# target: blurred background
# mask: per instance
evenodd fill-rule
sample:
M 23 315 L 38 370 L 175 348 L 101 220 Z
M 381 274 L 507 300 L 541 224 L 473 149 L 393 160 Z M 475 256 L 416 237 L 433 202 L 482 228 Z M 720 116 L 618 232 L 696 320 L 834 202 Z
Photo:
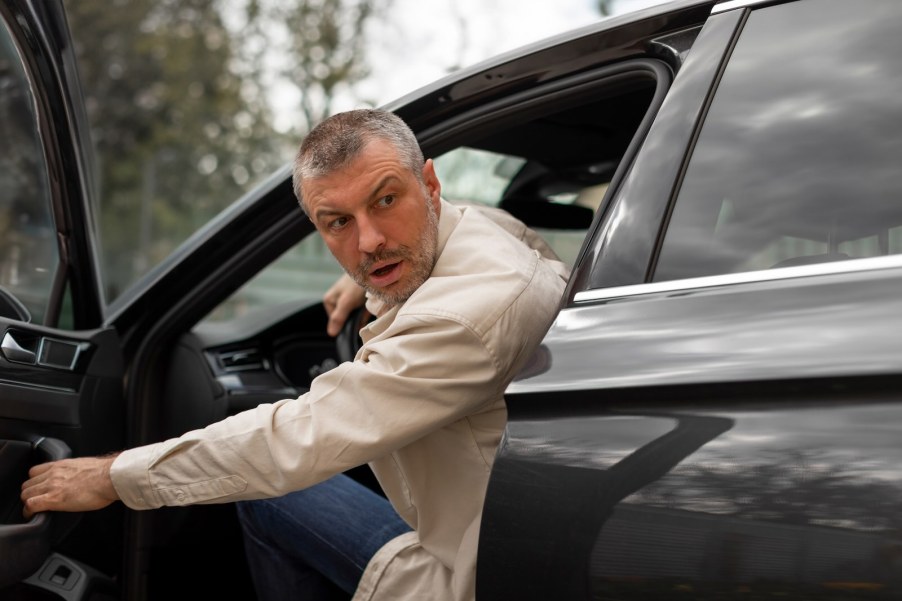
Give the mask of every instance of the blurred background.
M 649 0 L 292 0 L 64 0 L 75 48 L 96 157 L 95 171 L 100 193 L 96 209 L 107 301 L 112 302 L 209 220 L 291 159 L 300 139 L 309 128 L 333 112 L 366 106 L 379 106 L 458 69 L 505 51 L 615 15 L 660 3 Z

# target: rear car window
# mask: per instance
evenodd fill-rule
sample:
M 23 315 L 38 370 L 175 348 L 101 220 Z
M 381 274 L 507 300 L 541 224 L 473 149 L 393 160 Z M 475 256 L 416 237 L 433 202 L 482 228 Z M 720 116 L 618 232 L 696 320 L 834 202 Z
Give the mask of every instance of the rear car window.
M 653 277 L 656 281 L 750 271 L 902 253 L 902 170 L 898 169 L 902 146 L 902 72 L 897 58 L 902 55 L 902 20 L 890 1 L 868 3 L 868 11 L 844 0 L 824 0 L 817 2 L 793 2 L 754 11 L 747 22 L 717 90 L 679 192 Z M 805 31 L 818 31 L 816 36 L 803 35 Z
M 519 174 L 530 167 L 528 159 L 518 156 L 488 151 L 464 146 L 450 151 L 434 159 L 435 168 L 442 185 L 442 196 L 454 204 L 478 204 L 493 207 L 502 207 L 505 194 Z M 528 223 L 556 253 L 565 263 L 573 264 L 587 232 L 589 223 L 584 227 L 564 228 L 538 223 Z M 607 186 L 606 182 L 599 185 L 569 188 L 565 191 L 549 195 L 544 200 L 558 204 L 585 206 L 593 212 L 597 210 Z

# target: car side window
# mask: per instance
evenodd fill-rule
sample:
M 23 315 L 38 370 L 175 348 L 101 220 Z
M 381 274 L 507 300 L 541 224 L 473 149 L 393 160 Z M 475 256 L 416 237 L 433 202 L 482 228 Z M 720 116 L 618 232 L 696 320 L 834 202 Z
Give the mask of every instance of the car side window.
M 320 235 L 313 233 L 304 238 L 245 284 L 204 318 L 203 323 L 226 322 L 241 318 L 254 311 L 264 311 L 281 304 L 307 301 L 312 304 L 321 301 L 323 295 L 343 272 L 339 264 L 331 254 Z
M 902 253 L 902 172 L 897 165 L 902 152 L 902 104 L 896 101 L 902 88 L 902 70 L 898 65 L 902 42 L 898 34 L 898 12 L 890 2 L 870 2 L 867 14 L 845 0 L 826 0 L 818 2 L 792 2 L 753 11 L 740 37 L 713 100 L 677 198 L 654 273 L 655 281 L 750 271 Z M 819 29 L 817 40 L 831 40 L 830 44 L 816 43 L 798 31 Z M 871 13 L 885 11 L 885 20 Z M 874 23 L 885 30 L 875 35 Z
M 510 208 L 502 206 L 504 195 L 516 177 L 524 170 L 529 168 L 528 160 L 521 157 L 464 146 L 445 153 L 434 159 L 436 172 L 442 184 L 442 197 L 455 204 L 479 204 L 492 207 Z M 544 226 L 534 223 L 526 223 L 541 236 L 563 261 L 573 266 L 589 226 L 574 229 Z M 598 207 L 608 185 L 604 184 L 571 189 L 551 196 L 548 200 L 558 204 L 583 206 L 594 212 Z
M 0 24 L 0 138 L 3 142 L 0 152 L 0 286 L 29 311 L 32 322 L 42 323 L 49 301 L 55 273 L 60 263 L 52 216 L 50 188 L 38 125 L 34 112 L 35 102 L 21 61 L 9 30 L 5 24 Z M 6 317 L 21 317 L 14 315 L 2 315 Z

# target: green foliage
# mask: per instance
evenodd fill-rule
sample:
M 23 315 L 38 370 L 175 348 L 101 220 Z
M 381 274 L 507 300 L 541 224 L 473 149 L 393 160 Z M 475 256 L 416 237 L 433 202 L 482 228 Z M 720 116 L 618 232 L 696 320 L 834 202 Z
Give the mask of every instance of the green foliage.
M 363 59 L 363 26 L 383 0 L 304 0 L 290 4 L 248 0 L 65 0 L 98 164 L 100 232 L 108 300 L 113 299 L 217 213 L 290 158 L 300 134 L 330 113 L 333 94 L 366 74 Z M 269 94 L 273 79 L 272 54 L 278 47 L 277 31 L 284 37 L 283 74 L 300 92 L 303 123 L 283 133 L 276 132 Z
M 391 0 L 304 0 L 292 2 L 263 2 L 251 0 L 254 7 L 255 20 L 251 29 L 269 44 L 274 42 L 272 32 L 284 27 L 285 43 L 276 47 L 285 59 L 278 74 L 301 91 L 299 102 L 302 121 L 293 128 L 300 135 L 333 112 L 333 102 L 338 94 L 351 91 L 353 84 L 362 80 L 370 73 L 364 58 L 367 43 L 366 28 L 374 19 L 384 15 Z

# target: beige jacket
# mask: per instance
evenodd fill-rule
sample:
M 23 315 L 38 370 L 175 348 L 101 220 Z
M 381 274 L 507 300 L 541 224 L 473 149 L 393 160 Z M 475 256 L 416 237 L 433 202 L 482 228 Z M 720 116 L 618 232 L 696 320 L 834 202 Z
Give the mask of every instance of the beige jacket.
M 417 599 L 465 601 L 474 598 L 479 519 L 491 466 L 507 418 L 502 392 L 537 347 L 556 314 L 568 270 L 521 222 L 484 210 L 456 207 L 442 200 L 439 230 L 439 257 L 430 278 L 403 304 L 386 309 L 371 300 L 368 307 L 381 316 L 362 331 L 364 343 L 353 362 L 346 362 L 315 379 L 309 392 L 298 398 L 266 404 L 174 439 L 122 452 L 112 466 L 113 485 L 126 505 L 136 510 L 171 505 L 226 502 L 276 496 L 315 484 L 352 467 L 369 463 L 391 503 L 414 530 L 389 542 L 370 560 L 354 601 Z M 532 250 L 523 240 L 542 250 Z

